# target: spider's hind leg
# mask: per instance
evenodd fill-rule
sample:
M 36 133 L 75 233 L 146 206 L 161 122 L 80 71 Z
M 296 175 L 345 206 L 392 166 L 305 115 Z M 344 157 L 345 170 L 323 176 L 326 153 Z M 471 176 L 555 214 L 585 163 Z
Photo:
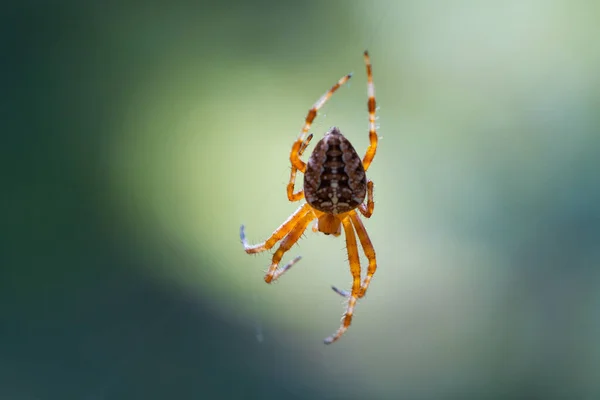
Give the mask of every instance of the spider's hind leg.
M 294 259 L 282 267 L 278 266 L 284 254 L 299 240 L 310 223 L 315 217 L 312 212 L 309 212 L 303 216 L 282 241 L 278 249 L 273 255 L 272 262 L 265 277 L 265 282 L 270 283 L 278 279 L 281 275 L 287 271 L 297 262 L 302 258 L 299 256 L 295 257 Z
M 376 271 L 377 267 L 376 254 L 374 248 L 363 223 L 357 214 L 352 214 L 350 217 L 358 236 L 365 255 L 368 260 L 368 267 L 367 272 L 360 289 L 359 298 L 364 297 L 371 281 Z
M 373 276 L 375 273 L 377 268 L 376 253 L 364 225 L 357 214 L 352 214 L 350 217 L 360 241 L 361 245 L 369 263 L 366 276 L 360 288 L 358 295 L 359 299 L 365 296 L 366 293 Z M 345 290 L 332 286 L 332 289 L 341 296 L 348 298 L 351 293 Z
M 271 249 L 275 244 L 281 240 L 293 230 L 302 218 L 306 216 L 311 210 L 310 206 L 305 203 L 300 207 L 281 225 L 280 225 L 266 241 L 253 245 L 248 244 L 245 233 L 245 228 L 243 224 L 240 228 L 240 239 L 247 254 L 252 254 L 262 252 Z
M 330 344 L 339 339 L 346 331 L 351 324 L 354 311 L 361 287 L 361 269 L 355 233 L 352 223 L 348 217 L 342 220 L 343 227 L 346 237 L 346 243 L 351 272 L 353 278 L 352 291 L 346 295 L 345 292 L 336 290 L 339 293 L 348 298 L 347 308 L 342 320 L 342 324 L 336 333 L 325 339 L 324 344 Z

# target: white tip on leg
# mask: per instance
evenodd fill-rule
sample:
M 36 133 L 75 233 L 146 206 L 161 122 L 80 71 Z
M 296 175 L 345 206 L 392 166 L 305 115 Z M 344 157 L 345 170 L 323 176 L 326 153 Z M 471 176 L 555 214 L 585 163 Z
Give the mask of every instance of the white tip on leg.
M 242 243 L 242 244 L 246 245 L 245 230 L 245 226 L 242 224 L 240 227 L 240 239 Z
M 332 290 L 343 297 L 347 298 L 351 295 L 350 294 L 349 292 L 338 288 L 334 286 L 331 286 Z

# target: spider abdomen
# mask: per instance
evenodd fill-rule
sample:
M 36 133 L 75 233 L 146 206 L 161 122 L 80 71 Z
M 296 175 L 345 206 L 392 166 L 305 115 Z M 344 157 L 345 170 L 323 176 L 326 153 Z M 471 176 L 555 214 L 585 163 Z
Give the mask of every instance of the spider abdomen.
M 359 206 L 365 199 L 367 186 L 365 171 L 361 160 L 352 145 L 335 126 L 317 143 L 310 157 L 307 162 L 304 177 L 304 193 L 307 201 L 314 209 L 330 214 L 341 214 L 352 210 Z

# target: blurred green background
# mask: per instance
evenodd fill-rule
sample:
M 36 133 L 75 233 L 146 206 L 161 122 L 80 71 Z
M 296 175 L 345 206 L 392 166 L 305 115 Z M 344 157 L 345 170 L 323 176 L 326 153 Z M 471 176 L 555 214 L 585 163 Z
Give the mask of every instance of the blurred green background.
M 90 2 L 60 0 L 52 2 L 25 1 L 2 7 L 2 85 L 2 237 L 0 289 L 0 399 L 593 399 L 600 398 L 600 133 L 600 3 L 592 1 L 384 1 Z M 263 240 L 298 206 L 287 201 L 288 155 L 310 105 L 343 74 L 355 72 L 353 80 L 333 97 L 310 130 L 319 138 L 332 125 L 338 126 L 362 154 L 368 143 L 366 80 L 361 52 L 367 47 L 372 55 L 382 140 L 368 176 L 375 182 L 376 213 L 365 223 L 377 250 L 379 267 L 366 298 L 359 302 L 352 327 L 339 343 L 325 347 L 321 340 L 337 329 L 344 305 L 328 286 L 348 286 L 350 279 L 343 239 L 308 233 L 285 259 L 301 254 L 304 258 L 274 286 L 262 282 L 270 255 L 247 256 L 239 243 L 238 226 L 245 222 L 251 242 Z

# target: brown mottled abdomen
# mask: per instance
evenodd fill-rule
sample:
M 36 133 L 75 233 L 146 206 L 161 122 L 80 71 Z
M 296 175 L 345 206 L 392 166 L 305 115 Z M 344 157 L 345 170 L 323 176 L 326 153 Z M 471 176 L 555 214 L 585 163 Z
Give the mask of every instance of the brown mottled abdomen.
M 304 178 L 304 192 L 307 202 L 314 208 L 320 211 L 331 214 L 339 214 L 353 210 L 364 201 L 366 194 L 366 175 L 360 158 L 351 144 L 335 126 L 316 144 L 315 148 L 307 162 Z

